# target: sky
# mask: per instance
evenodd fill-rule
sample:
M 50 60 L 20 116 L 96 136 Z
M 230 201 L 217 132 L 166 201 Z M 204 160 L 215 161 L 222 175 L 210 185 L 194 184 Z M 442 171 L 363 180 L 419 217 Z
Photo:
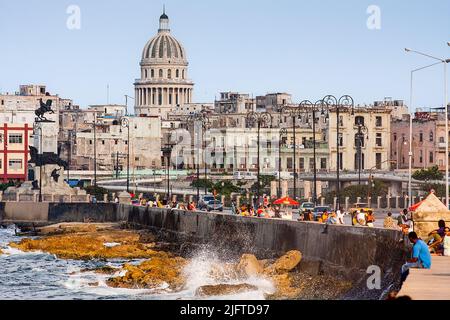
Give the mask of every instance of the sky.
M 339 96 L 347 94 L 352 96 L 357 104 L 368 104 L 386 97 L 403 100 L 409 105 L 411 70 L 435 62 L 431 59 L 403 51 L 407 47 L 443 58 L 450 58 L 450 48 L 445 43 L 450 40 L 450 1 L 390 0 L 318 0 L 314 1 L 292 0 L 126 0 L 49 0 L 43 1 L 21 0 L 0 0 L 0 92 L 16 92 L 20 84 L 46 84 L 48 91 L 73 100 L 82 107 L 108 102 L 107 88 L 109 84 L 109 103 L 125 104 L 125 95 L 134 96 L 133 82 L 140 74 L 139 61 L 146 42 L 156 34 L 163 4 L 170 19 L 172 34 L 185 46 L 190 64 L 189 76 L 195 82 L 194 102 L 212 102 L 223 91 L 235 91 L 257 95 L 273 92 L 289 92 L 296 103 L 305 99 L 316 101 L 329 94 Z M 443 106 L 444 77 L 443 66 L 439 65 L 416 73 L 414 84 L 414 108 Z M 66 11 L 73 4 L 80 9 L 80 29 L 69 29 L 66 21 L 74 16 Z M 366 11 L 373 5 L 380 9 L 380 20 L 373 20 L 373 12 Z M 368 29 L 367 21 L 376 22 Z

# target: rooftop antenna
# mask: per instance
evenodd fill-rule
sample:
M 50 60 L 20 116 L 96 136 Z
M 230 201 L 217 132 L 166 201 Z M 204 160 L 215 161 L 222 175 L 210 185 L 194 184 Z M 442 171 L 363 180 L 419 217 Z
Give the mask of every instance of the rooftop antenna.
M 109 84 L 107 84 L 107 105 L 109 105 Z

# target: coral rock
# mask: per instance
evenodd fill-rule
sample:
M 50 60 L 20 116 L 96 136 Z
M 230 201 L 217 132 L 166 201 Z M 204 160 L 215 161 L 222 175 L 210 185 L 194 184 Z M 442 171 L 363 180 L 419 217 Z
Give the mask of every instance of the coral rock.
M 299 251 L 294 250 L 288 252 L 269 266 L 264 269 L 264 273 L 269 275 L 286 273 L 292 270 L 300 263 L 302 256 L 301 252 Z
M 248 276 L 252 276 L 257 275 L 263 272 L 263 268 L 261 264 L 254 255 L 248 254 L 244 254 L 241 258 L 239 263 L 237 266 L 237 270 L 242 274 Z

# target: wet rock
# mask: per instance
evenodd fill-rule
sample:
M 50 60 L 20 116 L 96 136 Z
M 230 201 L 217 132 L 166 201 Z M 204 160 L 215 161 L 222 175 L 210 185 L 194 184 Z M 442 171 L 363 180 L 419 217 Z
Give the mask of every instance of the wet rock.
M 284 274 L 270 276 L 276 290 L 272 295 L 266 295 L 266 298 L 271 300 L 288 299 L 296 299 L 300 295 L 301 289 L 294 286 L 292 280 L 291 275 L 286 273 Z
M 153 234 L 149 232 L 145 232 L 141 231 L 140 233 L 139 231 L 139 241 L 140 243 L 144 243 L 148 244 L 151 243 L 155 243 L 156 241 L 156 236 Z
M 103 231 L 116 229 L 120 226 L 114 223 L 78 223 L 74 222 L 72 223 L 61 223 L 37 228 L 37 233 L 42 236 L 49 235 L 67 234 L 74 233 L 94 232 L 99 231 Z
M 216 281 L 220 281 L 224 282 L 241 278 L 241 275 L 239 271 L 238 273 L 237 264 L 235 263 L 218 263 L 211 266 L 210 274 L 211 278 L 215 279 Z
M 281 274 L 286 273 L 292 270 L 300 263 L 302 256 L 301 252 L 296 250 L 293 250 L 288 252 L 280 258 L 275 261 L 275 262 L 264 269 L 264 273 L 268 275 Z
M 111 278 L 107 280 L 107 285 L 117 288 L 146 289 L 155 289 L 167 284 L 169 289 L 177 291 L 182 289 L 185 284 L 185 279 L 182 271 L 187 262 L 186 260 L 180 257 L 171 257 L 168 253 L 160 256 L 147 260 L 136 266 L 125 264 L 123 268 L 126 272 L 125 276 Z
M 254 255 L 250 254 L 243 254 L 241 258 L 239 263 L 237 266 L 237 271 L 242 274 L 248 276 L 252 276 L 257 275 L 263 272 L 263 268 L 261 263 L 260 263 Z
M 99 284 L 99 282 L 91 282 L 93 283 L 88 283 L 89 286 L 93 287 L 97 287 Z
M 236 285 L 230 284 L 208 285 L 203 286 L 199 287 L 196 291 L 196 296 L 220 296 L 234 294 L 242 293 L 243 292 L 254 291 L 258 289 L 255 285 L 245 284 L 234 284 Z
M 80 260 L 121 258 L 128 259 L 150 258 L 159 255 L 159 252 L 151 249 L 148 244 L 143 244 L 139 243 L 139 235 L 132 231 L 114 230 L 109 231 L 78 233 L 74 233 L 50 236 L 37 239 L 31 239 L 27 238 L 23 239 L 18 243 L 10 243 L 9 246 L 25 251 L 35 251 L 39 250 L 54 254 L 59 258 Z M 114 243 L 115 241 L 121 245 L 110 248 L 104 246 L 104 243 Z
M 122 269 L 112 267 L 110 266 L 102 266 L 102 267 L 90 269 L 83 269 L 79 272 L 94 272 L 100 274 L 112 275 L 121 270 Z

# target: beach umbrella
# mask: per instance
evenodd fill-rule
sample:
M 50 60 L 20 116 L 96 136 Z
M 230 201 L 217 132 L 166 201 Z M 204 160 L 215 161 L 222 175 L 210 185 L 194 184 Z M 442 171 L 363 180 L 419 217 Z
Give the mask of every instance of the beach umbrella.
M 283 197 L 285 198 L 281 198 L 273 202 L 273 204 L 278 205 L 296 206 L 300 205 L 298 204 L 300 203 L 296 201 L 291 198 L 287 197 Z

